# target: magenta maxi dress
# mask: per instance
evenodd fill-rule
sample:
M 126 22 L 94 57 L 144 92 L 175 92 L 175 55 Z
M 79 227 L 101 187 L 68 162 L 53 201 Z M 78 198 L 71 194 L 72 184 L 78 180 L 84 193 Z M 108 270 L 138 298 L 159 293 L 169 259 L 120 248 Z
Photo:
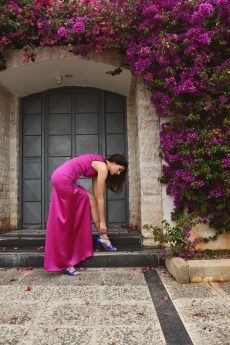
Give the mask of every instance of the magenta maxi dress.
M 103 156 L 96 154 L 84 154 L 76 157 L 65 162 L 54 171 L 51 177 L 52 187 L 52 194 L 47 225 L 45 245 L 44 268 L 45 271 L 53 271 L 62 270 L 75 265 L 81 261 L 93 255 L 92 229 L 90 203 L 87 191 L 83 187 L 76 184 L 76 180 L 81 176 L 89 177 L 93 177 L 97 175 L 97 171 L 91 166 L 92 160 L 107 162 Z

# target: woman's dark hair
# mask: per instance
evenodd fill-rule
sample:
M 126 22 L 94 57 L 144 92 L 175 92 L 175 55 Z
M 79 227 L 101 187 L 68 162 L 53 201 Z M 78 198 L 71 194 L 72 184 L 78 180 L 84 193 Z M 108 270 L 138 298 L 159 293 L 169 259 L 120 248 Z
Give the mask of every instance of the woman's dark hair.
M 108 158 L 106 159 L 110 162 L 113 162 L 119 165 L 121 165 L 125 167 L 124 171 L 123 171 L 118 175 L 110 175 L 110 172 L 108 175 L 105 182 L 106 182 L 107 187 L 112 191 L 115 192 L 121 192 L 123 189 L 124 182 L 126 177 L 128 165 L 128 163 L 125 157 L 126 156 L 124 156 L 120 154 L 113 154 Z

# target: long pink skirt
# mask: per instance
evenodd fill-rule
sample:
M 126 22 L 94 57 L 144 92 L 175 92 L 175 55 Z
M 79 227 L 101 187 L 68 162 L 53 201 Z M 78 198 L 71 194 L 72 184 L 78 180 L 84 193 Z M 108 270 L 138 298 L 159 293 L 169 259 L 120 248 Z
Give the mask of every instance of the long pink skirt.
M 90 203 L 87 191 L 83 187 L 76 185 L 75 180 L 66 175 L 59 168 L 52 174 L 52 194 L 47 225 L 45 245 L 44 270 L 47 271 L 54 271 L 66 269 L 67 267 L 72 266 L 93 255 L 92 230 L 90 210 Z

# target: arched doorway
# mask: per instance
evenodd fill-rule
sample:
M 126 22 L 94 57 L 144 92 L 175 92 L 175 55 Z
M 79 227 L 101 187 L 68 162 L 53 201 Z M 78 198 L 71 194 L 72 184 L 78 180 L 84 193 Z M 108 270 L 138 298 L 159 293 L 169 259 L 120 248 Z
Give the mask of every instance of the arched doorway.
M 51 192 L 50 177 L 54 169 L 66 160 L 85 153 L 99 153 L 107 157 L 114 153 L 121 153 L 127 156 L 126 98 L 117 94 L 93 88 L 79 87 L 63 87 L 28 96 L 21 99 L 20 162 L 20 185 L 21 191 L 20 210 L 21 228 L 38 228 L 45 229 Z M 106 190 L 106 213 L 107 223 L 110 228 L 118 231 L 128 229 L 128 180 L 124 189 L 121 194 L 116 194 Z M 79 182 L 84 187 L 92 192 L 91 179 L 81 178 Z

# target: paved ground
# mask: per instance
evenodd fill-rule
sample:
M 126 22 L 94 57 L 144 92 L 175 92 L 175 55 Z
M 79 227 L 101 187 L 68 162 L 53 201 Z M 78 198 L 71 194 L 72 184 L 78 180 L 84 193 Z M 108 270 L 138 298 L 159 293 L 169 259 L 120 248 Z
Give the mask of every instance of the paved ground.
M 177 284 L 165 269 L 150 269 L 146 274 L 139 268 L 90 268 L 81 271 L 80 276 L 68 276 L 62 272 L 56 273 L 46 273 L 43 269 L 23 270 L 0 268 L 0 345 L 76 345 L 153 345 L 185 345 L 189 344 L 202 345 L 226 345 L 230 343 L 230 283 L 218 284 Z M 177 336 L 182 334 L 185 341 L 181 340 Z

